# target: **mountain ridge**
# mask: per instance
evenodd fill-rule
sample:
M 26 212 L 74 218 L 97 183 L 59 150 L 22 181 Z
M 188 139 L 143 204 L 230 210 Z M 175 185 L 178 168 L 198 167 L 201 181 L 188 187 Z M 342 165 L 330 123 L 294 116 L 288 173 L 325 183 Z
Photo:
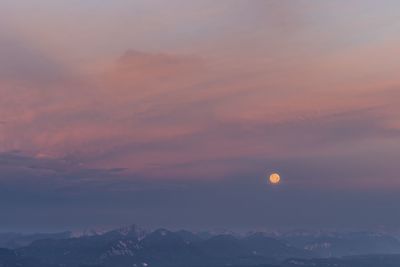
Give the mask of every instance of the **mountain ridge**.
M 114 267 L 181 267 L 186 266 L 201 267 L 228 266 L 290 266 L 329 266 L 332 261 L 340 264 L 356 260 L 347 256 L 360 257 L 355 259 L 363 262 L 364 256 L 355 256 L 365 254 L 385 254 L 382 252 L 400 253 L 400 242 L 394 237 L 384 234 L 376 234 L 367 232 L 314 234 L 300 234 L 271 235 L 261 232 L 255 232 L 245 235 L 230 234 L 226 232 L 222 234 L 198 233 L 184 230 L 172 231 L 162 228 L 151 231 L 146 231 L 135 225 L 120 228 L 93 235 L 85 235 L 78 237 L 65 237 L 58 235 L 47 235 L 45 239 L 36 240 L 25 246 L 13 249 L 0 249 L 0 267 L 50 267 L 54 266 L 73 267 L 89 266 Z M 398 261 L 390 258 L 389 261 Z

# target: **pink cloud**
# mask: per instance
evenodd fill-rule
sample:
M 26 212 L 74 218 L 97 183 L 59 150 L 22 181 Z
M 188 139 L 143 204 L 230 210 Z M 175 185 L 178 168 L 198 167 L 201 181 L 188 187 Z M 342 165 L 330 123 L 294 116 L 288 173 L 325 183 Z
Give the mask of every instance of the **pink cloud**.
M 84 54 L 90 43 L 102 64 L 86 71 L 86 59 L 74 61 L 76 71 L 71 71 L 71 62 L 53 59 L 65 59 L 66 55 L 60 50 L 33 49 L 38 40 L 11 49 L 13 55 L 19 55 L 16 62 L 8 55 L 9 47 L 0 52 L 11 63 L 13 76 L 0 74 L 0 112 L 1 116 L 0 151 L 21 150 L 37 155 L 52 155 L 56 158 L 71 154 L 88 166 L 127 167 L 131 172 L 158 178 L 167 177 L 189 178 L 193 176 L 205 178 L 221 177 L 253 168 L 250 160 L 268 162 L 270 158 L 316 157 L 330 153 L 346 155 L 352 149 L 359 150 L 365 139 L 377 144 L 397 139 L 399 127 L 397 98 L 398 76 L 398 41 L 383 36 L 374 42 L 351 40 L 344 45 L 339 38 L 349 33 L 337 31 L 340 25 L 323 21 L 317 25 L 312 22 L 319 19 L 310 15 L 310 11 L 321 10 L 321 6 L 299 4 L 298 8 L 280 3 L 267 4 L 258 1 L 251 5 L 221 6 L 216 10 L 205 9 L 193 18 L 202 30 L 196 38 L 197 42 L 190 41 L 174 46 L 165 40 L 161 40 L 159 49 L 144 49 L 149 40 L 138 42 L 139 50 L 129 50 L 110 62 L 86 38 L 77 54 Z M 173 36 L 187 29 L 177 17 L 173 23 L 177 28 Z M 205 16 L 216 22 L 215 29 L 200 21 Z M 43 78 L 64 77 L 55 82 Z M 243 15 L 245 19 L 236 23 L 237 15 Z M 142 27 L 136 26 L 133 31 L 143 33 Z M 244 159 L 242 164 L 232 164 L 238 159 Z M 264 10 L 274 15 L 265 18 Z M 169 44 L 162 49 L 163 41 Z M 44 41 L 52 39 L 46 35 Z

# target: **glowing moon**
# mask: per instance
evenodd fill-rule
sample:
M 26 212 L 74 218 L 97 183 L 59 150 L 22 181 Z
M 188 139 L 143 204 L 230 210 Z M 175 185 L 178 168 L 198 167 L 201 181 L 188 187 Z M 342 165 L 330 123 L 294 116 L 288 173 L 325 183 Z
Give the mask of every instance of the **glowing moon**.
M 277 173 L 273 173 L 269 176 L 269 180 L 271 184 L 279 184 L 281 179 L 279 174 Z

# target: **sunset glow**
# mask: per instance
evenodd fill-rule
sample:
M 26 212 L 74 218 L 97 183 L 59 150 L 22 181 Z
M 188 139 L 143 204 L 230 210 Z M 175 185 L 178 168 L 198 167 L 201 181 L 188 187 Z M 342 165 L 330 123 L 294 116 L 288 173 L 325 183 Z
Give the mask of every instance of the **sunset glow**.
M 104 225 L 118 225 L 130 221 L 152 225 L 214 226 L 253 227 L 286 226 L 294 221 L 300 226 L 333 224 L 344 228 L 362 224 L 366 228 L 381 225 L 395 227 L 400 221 L 396 205 L 400 197 L 400 115 L 400 38 L 399 1 L 268 1 L 212 0 L 190 1 L 177 0 L 63 1 L 38 0 L 34 1 L 0 1 L 0 207 L 11 214 L 0 223 L 6 229 L 40 229 L 49 226 L 59 229 L 90 226 L 104 219 Z M 276 191 L 267 183 L 279 184 L 281 176 L 265 172 L 274 169 L 285 175 Z M 56 214 L 51 221 L 44 214 Z M 332 223 L 330 217 L 343 218 Z M 371 210 L 376 211 L 380 216 L 371 216 Z M 282 216 L 278 211 L 292 211 Z M 269 205 L 278 199 L 276 206 Z

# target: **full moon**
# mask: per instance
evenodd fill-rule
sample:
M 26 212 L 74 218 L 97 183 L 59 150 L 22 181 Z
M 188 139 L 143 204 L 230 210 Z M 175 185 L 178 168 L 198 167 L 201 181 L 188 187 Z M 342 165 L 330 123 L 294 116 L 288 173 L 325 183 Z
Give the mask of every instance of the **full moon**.
M 278 184 L 280 183 L 280 179 L 281 179 L 279 174 L 277 173 L 272 173 L 269 177 L 269 179 L 270 183 L 274 184 Z

